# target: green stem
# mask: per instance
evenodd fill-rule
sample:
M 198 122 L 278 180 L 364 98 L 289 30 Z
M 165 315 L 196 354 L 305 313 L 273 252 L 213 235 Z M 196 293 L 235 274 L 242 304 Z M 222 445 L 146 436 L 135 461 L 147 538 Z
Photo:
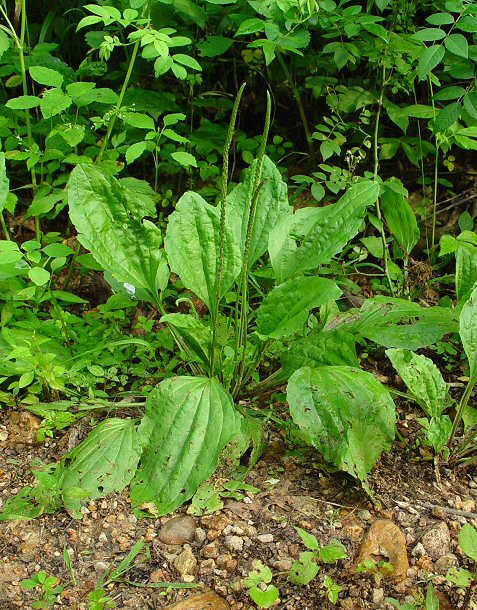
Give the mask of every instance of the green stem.
M 276 54 L 286 78 L 291 88 L 296 101 L 303 126 L 309 150 L 312 167 L 315 170 L 317 166 L 313 142 L 308 120 L 303 104 L 299 90 L 286 64 L 280 51 L 277 48 Z
M 100 151 L 96 160 L 96 162 L 101 161 L 108 144 L 112 132 L 117 118 L 121 109 L 124 97 L 128 86 L 139 48 L 140 43 L 140 39 L 137 39 L 134 45 L 132 54 L 129 62 L 127 71 L 116 106 L 113 112 L 113 114 L 109 123 L 107 131 L 102 143 Z
M 81 245 L 79 241 L 77 241 L 76 247 L 70 263 L 69 269 L 63 285 L 63 290 L 65 290 L 66 291 L 68 287 L 72 277 L 74 271 L 74 267 L 75 263 L 80 251 Z
M 217 279 L 216 294 L 216 300 L 212 314 L 212 337 L 210 357 L 210 373 L 213 378 L 215 373 L 216 355 L 217 352 L 216 347 L 218 330 L 219 312 L 220 301 L 222 296 L 221 289 L 222 285 L 226 223 L 226 202 L 228 187 L 229 161 L 229 154 L 235 132 L 235 127 L 238 110 L 243 92 L 246 84 L 244 83 L 240 88 L 234 103 L 230 122 L 224 147 L 223 163 L 220 198 L 220 233 L 219 252 L 216 275 Z
M 436 148 L 434 168 L 434 178 L 433 201 L 433 211 L 432 228 L 431 245 L 431 249 L 433 249 L 435 245 L 436 222 L 437 212 L 437 201 L 438 179 L 438 169 L 439 151 L 439 147 L 436 137 L 435 139 L 435 144 Z M 436 118 L 436 111 L 434 103 L 434 96 L 433 92 L 432 81 L 429 76 L 429 84 L 431 95 L 431 101 L 433 109 L 434 119 L 434 123 Z
M 5 240 L 9 241 L 11 240 L 8 228 L 4 218 L 3 211 L 1 211 L 0 214 L 0 224 L 2 228 L 4 235 Z
M 378 175 L 379 165 L 379 155 L 378 138 L 380 119 L 384 96 L 385 86 L 385 67 L 383 67 L 382 78 L 382 84 L 380 96 L 378 102 L 378 107 L 376 117 L 373 139 L 374 163 L 374 178 L 376 179 Z M 394 291 L 388 267 L 388 259 L 389 255 L 384 228 L 384 225 L 379 196 L 376 202 L 376 210 L 378 218 L 380 222 L 380 233 L 383 246 L 383 257 L 384 269 L 390 290 L 391 296 L 394 296 Z
M 472 376 L 469 380 L 463 394 L 457 410 L 447 444 L 448 448 L 450 449 L 452 444 L 459 424 L 462 418 L 463 413 L 469 401 L 472 394 L 474 388 L 477 382 L 477 376 Z

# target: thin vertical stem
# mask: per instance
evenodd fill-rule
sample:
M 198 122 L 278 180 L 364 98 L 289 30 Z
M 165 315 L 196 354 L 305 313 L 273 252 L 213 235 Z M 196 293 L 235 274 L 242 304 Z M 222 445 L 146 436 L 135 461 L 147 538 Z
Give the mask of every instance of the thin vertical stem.
M 380 119 L 384 96 L 385 86 L 385 68 L 383 65 L 382 78 L 382 83 L 380 96 L 378 102 L 373 140 L 374 162 L 374 178 L 376 179 L 378 175 L 379 165 L 379 155 L 378 138 Z M 392 297 L 394 295 L 394 291 L 390 276 L 388 265 L 388 259 L 389 253 L 385 235 L 383 218 L 380 203 L 379 196 L 376 202 L 376 210 L 378 218 L 380 222 L 380 233 L 383 246 L 383 257 L 384 269 Z
M 218 327 L 219 307 L 222 295 L 221 290 L 223 275 L 224 252 L 226 225 L 226 203 L 228 187 L 229 169 L 229 155 L 235 132 L 235 126 L 239 107 L 243 92 L 246 85 L 244 82 L 239 90 L 233 106 L 232 114 L 224 147 L 223 162 L 220 197 L 220 231 L 219 252 L 216 275 L 217 280 L 216 291 L 216 299 L 212 316 L 212 336 L 210 360 L 210 373 L 212 377 L 215 371 L 216 357 L 216 347 Z
M 8 228 L 4 218 L 3 211 L 1 211 L 0 214 L 0 224 L 2 228 L 4 235 L 5 240 L 9 241 L 11 240 Z
M 287 80 L 291 88 L 297 104 L 307 142 L 313 169 L 316 169 L 316 159 L 313 142 L 307 116 L 303 104 L 299 90 L 286 64 L 280 51 L 277 48 L 276 53 L 277 57 Z
M 127 89 L 140 45 L 140 39 L 137 39 L 134 45 L 132 54 L 129 63 L 127 71 L 116 106 L 113 112 L 113 114 L 109 123 L 107 131 L 102 143 L 100 151 L 96 160 L 96 162 L 101 161 L 108 144 L 113 129 L 123 103 L 123 99 Z

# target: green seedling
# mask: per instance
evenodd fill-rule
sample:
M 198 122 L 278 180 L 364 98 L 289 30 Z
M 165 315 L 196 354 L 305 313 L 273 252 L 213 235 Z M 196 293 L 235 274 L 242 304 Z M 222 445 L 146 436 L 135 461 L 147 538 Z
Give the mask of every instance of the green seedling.
M 314 535 L 308 533 L 299 527 L 294 527 L 306 547 L 311 550 L 301 553 L 298 560 L 294 562 L 289 575 L 289 579 L 293 584 L 302 585 L 308 585 L 316 576 L 320 569 L 319 563 L 330 564 L 334 564 L 340 560 L 348 557 L 346 549 L 342 543 L 334 539 L 326 546 L 320 547 Z
M 336 583 L 334 581 L 329 575 L 324 578 L 323 584 L 324 590 L 320 592 L 321 595 L 326 596 L 329 601 L 334 604 L 338 603 L 339 594 L 342 590 L 342 587 Z
M 384 561 L 375 562 L 374 560 L 370 559 L 366 559 L 356 567 L 356 573 L 364 573 L 373 575 L 376 585 L 380 583 L 383 577 L 394 571 L 394 567 L 391 563 Z
M 102 588 L 96 588 L 88 594 L 88 610 L 105 610 L 117 607 L 117 605 L 110 597 L 105 594 L 105 590 Z
M 416 610 L 416 608 L 422 608 L 422 607 L 426 610 L 439 610 L 440 606 L 440 602 L 436 595 L 432 583 L 429 583 L 426 598 L 421 600 L 418 600 L 412 604 L 407 602 L 403 604 L 399 604 L 398 600 L 391 598 L 387 598 L 386 601 L 393 604 L 399 610 Z
M 269 608 L 275 604 L 279 597 L 279 590 L 271 583 L 273 576 L 271 570 L 260 561 L 259 560 L 256 564 L 257 569 L 251 572 L 245 581 L 245 585 L 249 590 L 249 594 L 252 599 L 259 608 Z
M 51 608 L 55 604 L 58 594 L 59 596 L 65 587 L 59 584 L 59 579 L 54 576 L 48 576 L 46 572 L 40 571 L 31 578 L 22 580 L 21 585 L 25 590 L 34 589 L 40 594 L 32 603 L 32 608 L 35 609 Z

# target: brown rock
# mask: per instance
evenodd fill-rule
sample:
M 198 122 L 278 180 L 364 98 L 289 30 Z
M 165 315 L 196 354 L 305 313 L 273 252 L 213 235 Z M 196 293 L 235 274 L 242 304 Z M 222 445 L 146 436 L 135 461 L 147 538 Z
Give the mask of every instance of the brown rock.
M 219 554 L 218 549 L 218 545 L 215 541 L 203 547 L 202 552 L 201 551 L 202 556 L 208 559 L 215 559 L 217 558 Z
M 180 515 L 169 520 L 162 526 L 158 533 L 158 537 L 164 544 L 173 545 L 181 545 L 187 543 L 193 542 L 195 538 L 195 533 L 197 526 L 195 519 L 189 515 Z
M 181 601 L 165 607 L 164 610 L 230 610 L 229 604 L 222 598 L 212 592 L 207 592 L 205 593 L 191 596 Z
M 176 558 L 174 562 L 174 567 L 182 576 L 195 575 L 197 571 L 197 561 L 194 555 L 191 550 L 187 548 L 179 554 Z
M 380 520 L 373 523 L 366 534 L 358 554 L 355 561 L 356 566 L 366 560 L 372 560 L 377 563 L 384 560 L 390 563 L 394 566 L 394 571 L 388 575 L 399 582 L 405 579 L 409 564 L 406 547 L 406 540 L 402 531 L 390 520 Z
M 40 426 L 41 420 L 37 417 L 27 411 L 11 411 L 9 419 L 9 441 L 16 444 L 33 444 L 38 443 L 37 437 Z

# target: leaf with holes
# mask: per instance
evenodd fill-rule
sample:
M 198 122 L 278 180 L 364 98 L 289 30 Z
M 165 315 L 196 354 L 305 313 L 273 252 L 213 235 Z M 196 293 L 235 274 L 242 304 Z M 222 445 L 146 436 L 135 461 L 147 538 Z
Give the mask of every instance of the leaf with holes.
M 155 391 L 149 394 L 146 404 L 146 412 L 138 430 L 144 447 L 140 464 L 131 487 L 131 498 L 134 505 L 139 506 L 147 502 L 153 502 L 157 507 L 160 516 L 178 508 L 195 493 L 201 483 L 214 472 L 223 448 L 240 432 L 240 417 L 233 404 L 231 397 L 216 379 L 183 376 L 167 379 L 161 382 Z
M 322 454 L 325 459 L 362 482 L 364 488 L 370 493 L 370 489 L 367 480 L 367 474 L 376 463 L 382 452 L 390 449 L 394 438 L 395 414 L 395 406 L 386 388 L 375 379 L 373 375 L 356 368 L 339 366 L 315 368 L 303 367 L 295 372 L 288 382 L 287 395 L 291 415 L 296 424 L 304 431 L 312 443 Z
M 447 386 L 437 366 L 427 357 L 402 349 L 388 349 L 386 353 L 401 378 L 411 393 L 421 405 L 423 409 L 429 417 L 439 417 L 448 405 L 447 401 L 448 397 Z
M 379 183 L 372 181 L 363 181 L 351 187 L 343 197 L 335 204 L 319 208 L 310 207 L 297 210 L 293 215 L 282 217 L 270 233 L 268 249 L 275 274 L 280 283 L 294 274 L 328 263 L 334 255 L 341 251 L 348 241 L 357 234 L 366 212 L 366 208 L 377 201 L 379 193 Z
M 61 482 L 61 488 L 66 508 L 77 515 L 80 506 L 76 494 L 77 490 L 81 490 L 86 493 L 87 497 L 94 499 L 103 497 L 112 492 L 121 492 L 131 481 L 135 472 L 141 452 L 140 440 L 134 420 L 114 418 L 105 420 L 96 426 L 86 439 L 61 459 L 65 469 Z

